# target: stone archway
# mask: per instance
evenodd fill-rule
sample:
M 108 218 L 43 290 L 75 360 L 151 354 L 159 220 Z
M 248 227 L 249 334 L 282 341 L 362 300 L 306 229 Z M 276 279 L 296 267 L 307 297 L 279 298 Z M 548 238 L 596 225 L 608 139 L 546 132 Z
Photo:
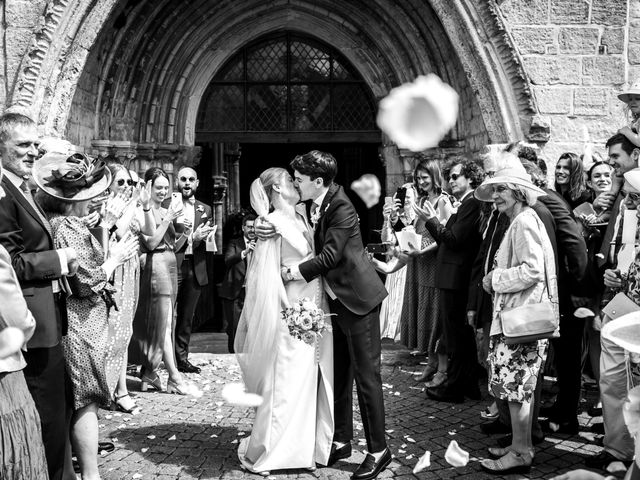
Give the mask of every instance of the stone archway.
M 47 5 L 42 26 L 23 59 L 8 103 L 30 110 L 48 134 L 65 134 L 73 143 L 88 147 L 94 139 L 132 144 L 148 150 L 159 144 L 167 145 L 173 157 L 193 145 L 195 116 L 200 97 L 219 66 L 242 44 L 264 33 L 285 28 L 312 31 L 317 37 L 339 48 L 362 74 L 377 97 L 382 97 L 389 89 L 421 73 L 436 72 L 461 92 L 463 104 L 476 102 L 479 108 L 460 120 L 455 138 L 464 141 L 461 148 L 475 151 L 482 143 L 507 141 L 521 138 L 527 133 L 534 111 L 528 87 L 511 43 L 505 35 L 494 0 L 429 0 L 336 2 L 332 0 L 290 2 L 282 0 L 267 3 L 256 0 L 209 2 L 204 0 L 181 2 L 174 0 L 143 1 L 109 0 L 94 3 L 88 0 L 51 0 Z

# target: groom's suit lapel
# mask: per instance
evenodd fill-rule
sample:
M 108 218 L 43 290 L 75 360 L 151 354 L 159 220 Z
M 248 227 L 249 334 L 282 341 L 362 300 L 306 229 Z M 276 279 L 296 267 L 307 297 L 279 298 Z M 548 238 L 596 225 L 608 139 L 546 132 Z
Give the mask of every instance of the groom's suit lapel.
M 320 233 L 322 229 L 323 233 L 324 233 L 324 224 L 326 215 L 326 211 L 331 201 L 336 194 L 340 188 L 338 184 L 332 183 L 328 191 L 323 200 L 322 204 L 319 209 L 320 215 L 318 222 L 315 229 L 314 238 L 316 245 L 318 251 L 324 238 L 324 234 L 323 234 L 321 239 Z

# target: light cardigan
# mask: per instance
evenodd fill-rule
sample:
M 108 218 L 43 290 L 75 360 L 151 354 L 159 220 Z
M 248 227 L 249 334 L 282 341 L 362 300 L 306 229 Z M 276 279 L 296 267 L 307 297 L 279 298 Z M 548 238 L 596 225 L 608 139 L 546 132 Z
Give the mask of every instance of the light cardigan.
M 533 209 L 525 207 L 523 211 L 514 218 L 508 228 L 496 254 L 495 265 L 492 278 L 492 287 L 495 292 L 493 302 L 493 313 L 490 336 L 502 334 L 502 326 L 499 314 L 501 310 L 529 304 L 545 302 L 551 297 L 555 313 L 559 317 L 557 282 L 554 253 L 549 237 L 542 222 Z M 550 292 L 547 294 L 545 287 L 545 269 L 546 269 Z

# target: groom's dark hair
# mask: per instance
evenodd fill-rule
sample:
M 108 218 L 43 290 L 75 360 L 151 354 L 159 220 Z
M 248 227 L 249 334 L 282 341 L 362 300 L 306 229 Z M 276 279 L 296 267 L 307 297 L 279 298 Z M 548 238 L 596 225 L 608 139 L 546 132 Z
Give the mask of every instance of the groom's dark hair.
M 322 178 L 324 186 L 331 185 L 337 173 L 337 163 L 334 157 L 329 153 L 313 150 L 305 154 L 296 156 L 290 164 L 290 167 L 301 174 L 309 176 L 313 181 L 317 178 Z

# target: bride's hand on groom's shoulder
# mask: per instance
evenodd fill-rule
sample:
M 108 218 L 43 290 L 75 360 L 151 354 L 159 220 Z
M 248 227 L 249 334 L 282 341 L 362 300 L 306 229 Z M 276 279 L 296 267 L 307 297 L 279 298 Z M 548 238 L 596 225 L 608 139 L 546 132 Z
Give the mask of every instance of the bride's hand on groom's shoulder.
M 266 240 L 274 237 L 277 233 L 275 226 L 270 222 L 260 216 L 259 221 L 255 222 L 255 228 L 254 226 L 255 232 L 257 237 L 262 240 Z

